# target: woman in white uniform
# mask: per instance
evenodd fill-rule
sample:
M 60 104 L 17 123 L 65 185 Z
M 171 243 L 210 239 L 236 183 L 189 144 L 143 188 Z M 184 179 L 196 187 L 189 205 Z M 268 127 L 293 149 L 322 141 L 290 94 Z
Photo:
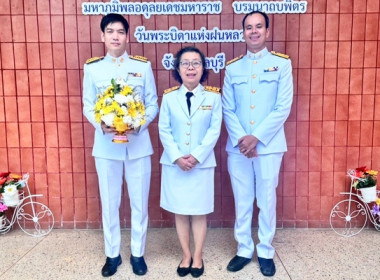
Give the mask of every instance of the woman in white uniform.
M 203 53 L 193 46 L 182 48 L 177 54 L 174 63 L 173 77 L 182 85 L 164 91 L 158 123 L 160 138 L 164 148 L 160 162 L 162 166 L 161 191 L 161 199 L 160 204 L 162 208 L 175 214 L 175 220 L 178 237 L 183 251 L 182 260 L 177 269 L 177 273 L 183 277 L 190 273 L 194 277 L 200 277 L 204 271 L 204 266 L 202 256 L 202 250 L 206 235 L 207 227 L 207 220 L 206 215 L 214 211 L 214 171 L 216 164 L 214 148 L 220 134 L 222 115 L 221 99 L 218 88 L 200 85 L 207 77 L 206 62 Z M 194 239 L 194 252 L 190 252 L 190 231 L 192 231 Z

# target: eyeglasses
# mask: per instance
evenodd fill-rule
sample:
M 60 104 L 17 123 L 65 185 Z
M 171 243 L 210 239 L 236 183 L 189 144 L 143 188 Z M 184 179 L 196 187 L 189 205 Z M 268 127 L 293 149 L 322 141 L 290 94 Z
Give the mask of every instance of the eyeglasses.
M 180 64 L 183 68 L 187 68 L 186 69 L 190 67 L 191 64 L 193 68 L 198 68 L 202 66 L 202 61 L 198 61 L 196 60 L 189 62 L 191 61 L 184 60 L 186 61 L 181 61 Z

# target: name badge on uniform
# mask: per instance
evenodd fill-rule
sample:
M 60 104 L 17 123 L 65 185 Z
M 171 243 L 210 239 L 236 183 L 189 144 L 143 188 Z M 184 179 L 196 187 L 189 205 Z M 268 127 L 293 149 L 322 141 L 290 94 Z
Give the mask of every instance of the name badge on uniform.
M 198 108 L 201 110 L 212 110 L 212 106 L 210 105 L 203 105 Z
M 278 71 L 278 66 L 273 66 L 275 67 L 271 67 L 264 69 L 264 72 L 273 72 Z
M 129 72 L 128 75 L 128 77 L 142 77 L 142 74 L 141 73 Z

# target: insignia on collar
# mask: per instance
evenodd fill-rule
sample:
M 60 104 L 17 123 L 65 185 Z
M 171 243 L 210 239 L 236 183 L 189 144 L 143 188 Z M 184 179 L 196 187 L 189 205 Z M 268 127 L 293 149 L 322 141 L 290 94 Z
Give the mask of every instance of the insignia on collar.
M 264 72 L 273 72 L 278 71 L 278 66 L 273 66 L 275 67 L 271 67 L 264 69 Z
M 287 59 L 291 58 L 290 57 L 289 55 L 284 54 L 273 51 L 271 51 L 271 54 L 281 57 Z
M 94 57 L 86 60 L 86 64 L 90 64 L 101 60 L 105 57 L 103 56 L 101 57 Z
M 241 57 L 242 59 L 244 55 L 241 55 L 231 60 L 226 63 L 226 66 L 241 59 Z
M 168 89 L 164 90 L 164 94 L 166 94 L 176 90 L 179 89 L 179 86 L 175 86 L 173 87 L 172 87 Z
M 142 74 L 140 73 L 129 72 L 128 75 L 128 77 L 142 77 Z
M 143 62 L 146 62 L 144 63 L 148 62 L 148 59 L 146 57 L 135 55 L 137 56 L 129 56 L 131 59 Z
M 204 89 L 207 91 L 213 92 L 219 94 L 221 89 L 217 87 L 208 86 L 204 86 Z

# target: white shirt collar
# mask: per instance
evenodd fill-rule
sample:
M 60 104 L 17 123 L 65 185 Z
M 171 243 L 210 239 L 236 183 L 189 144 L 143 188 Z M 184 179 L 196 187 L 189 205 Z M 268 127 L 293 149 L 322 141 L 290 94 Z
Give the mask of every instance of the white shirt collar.
M 187 92 L 192 92 L 195 97 L 200 92 L 202 87 L 201 84 L 198 84 L 198 85 L 195 89 L 191 91 L 186 88 L 187 87 L 182 84 L 181 89 L 181 91 L 185 97 Z
M 251 52 L 247 50 L 247 56 L 248 58 L 253 60 L 257 60 L 262 58 L 269 53 L 268 49 L 266 47 L 260 51 L 256 53 Z

